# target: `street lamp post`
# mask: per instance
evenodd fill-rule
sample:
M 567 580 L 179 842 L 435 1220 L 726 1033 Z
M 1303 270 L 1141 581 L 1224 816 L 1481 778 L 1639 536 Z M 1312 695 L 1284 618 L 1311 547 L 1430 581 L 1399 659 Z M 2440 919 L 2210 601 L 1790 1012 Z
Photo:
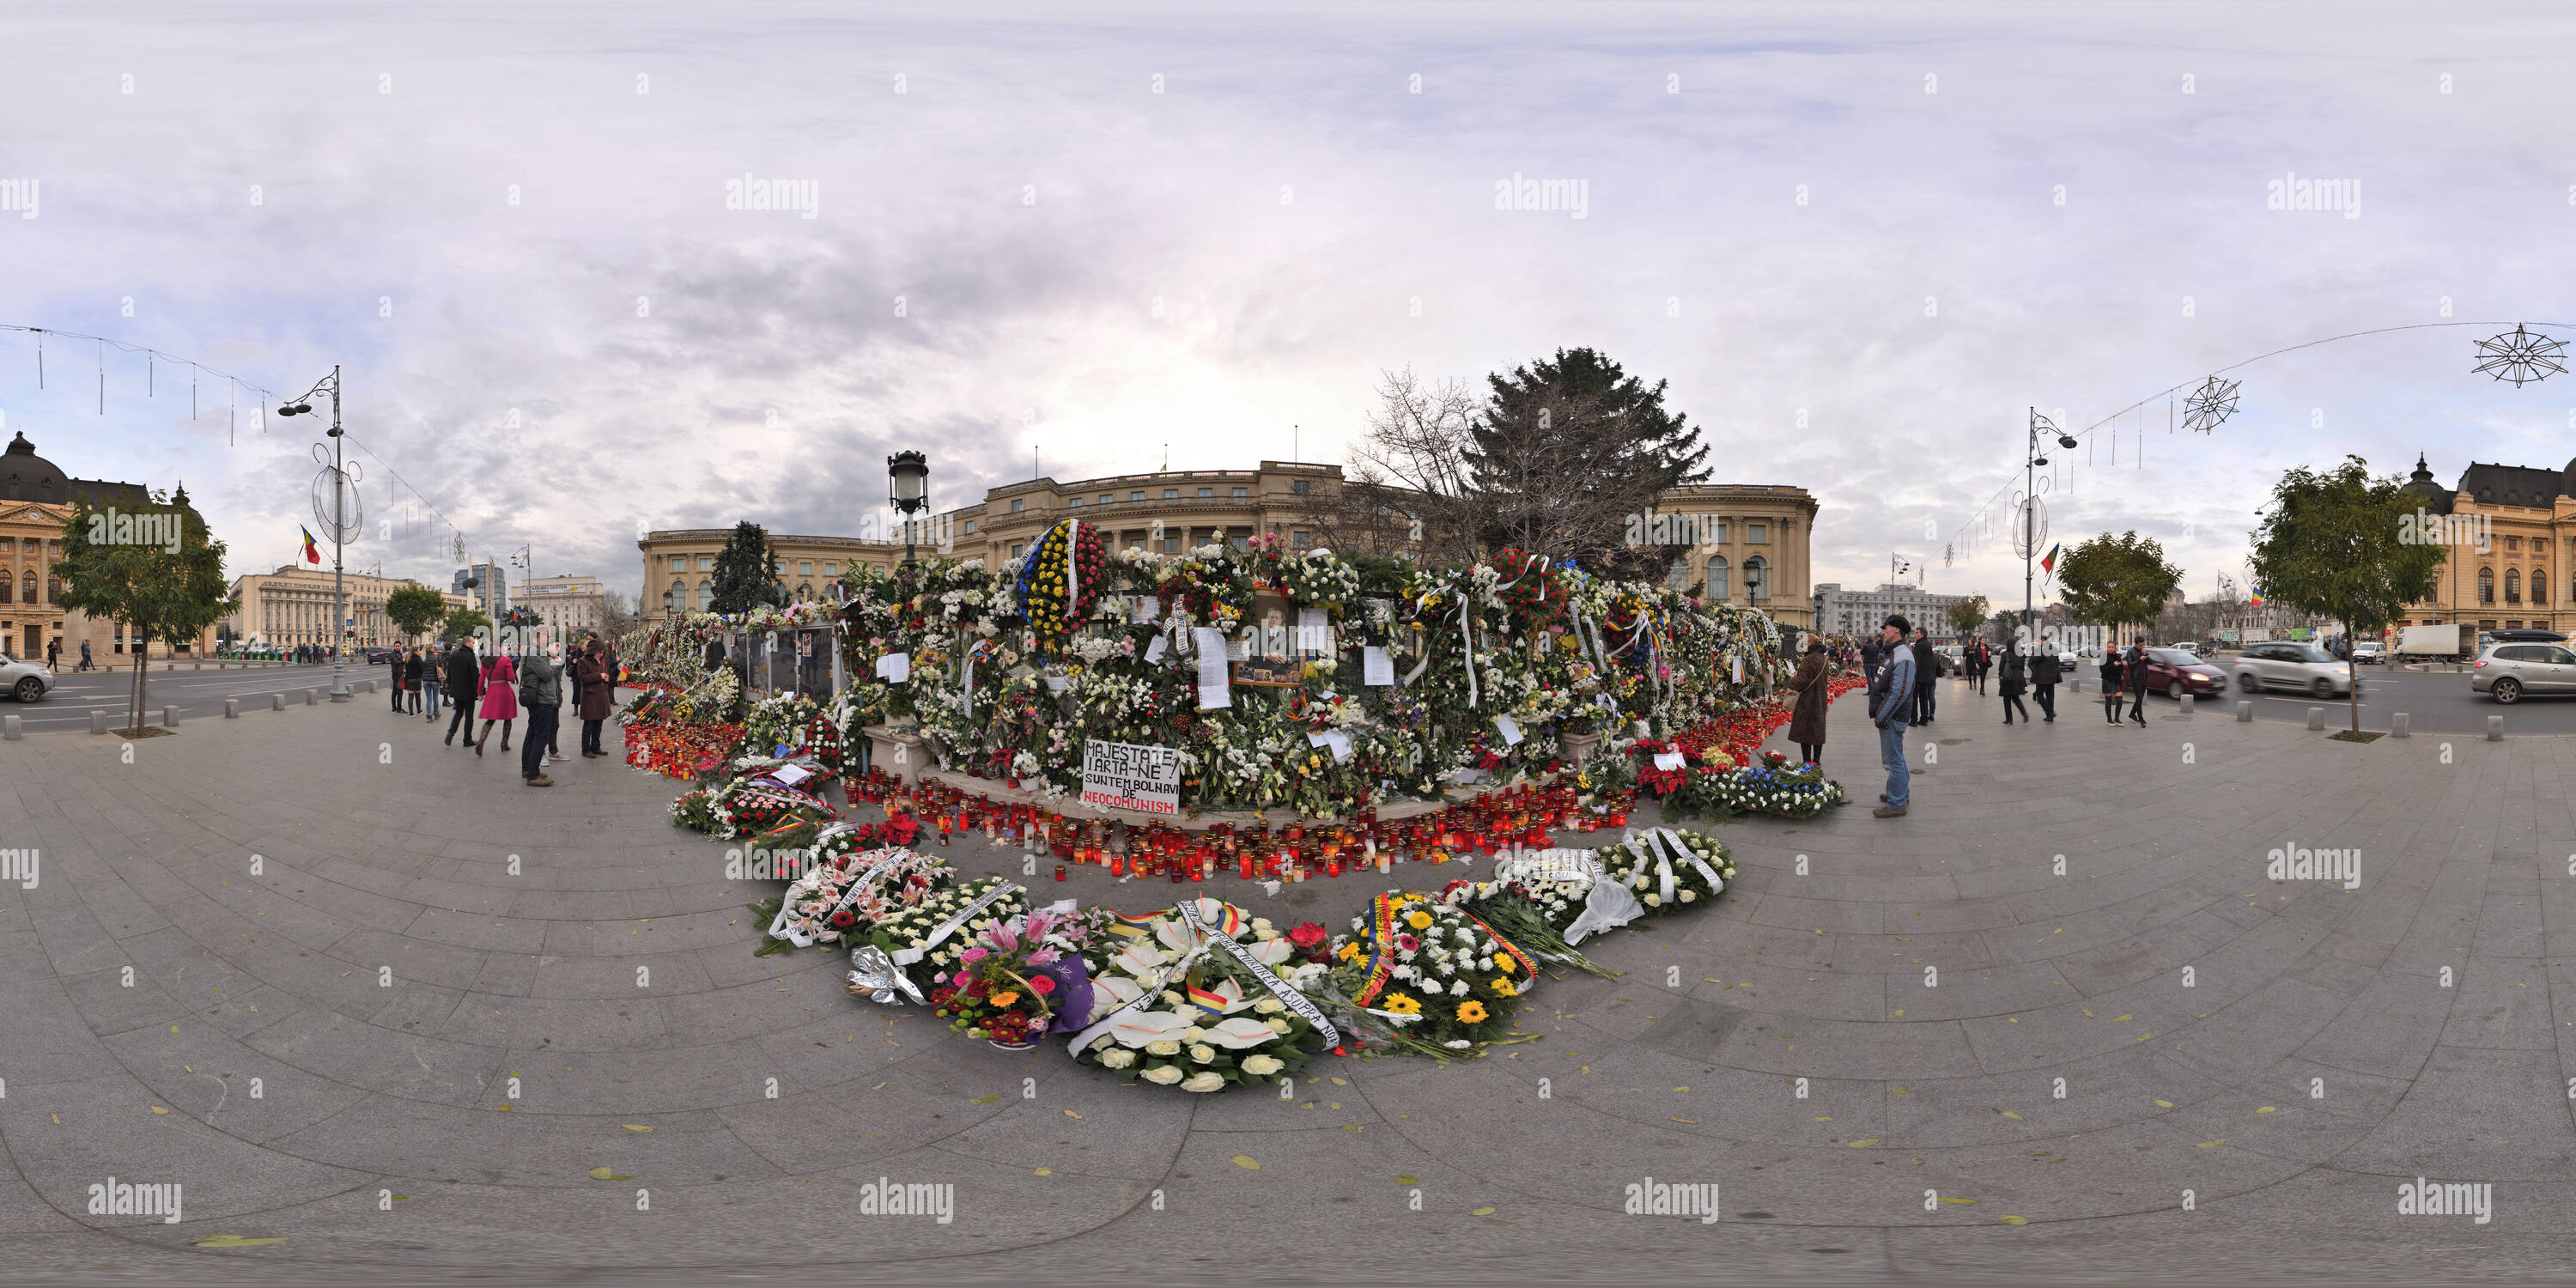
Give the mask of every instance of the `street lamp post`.
M 2022 622 L 2023 630 L 2035 634 L 2034 573 L 2037 512 L 2035 485 L 2035 469 L 2048 463 L 2038 439 L 2043 426 L 2055 435 L 2059 448 L 2071 450 L 2080 445 L 2074 438 L 2064 433 L 2032 406 L 2028 410 L 2025 499 L 2022 507 L 2023 541 L 2025 568 L 2025 607 Z
M 910 568 L 915 565 L 914 533 L 910 516 L 926 507 L 927 462 L 922 452 L 907 450 L 887 457 L 890 480 L 890 502 L 904 517 L 906 556 L 903 567 Z
M 346 703 L 350 696 L 345 671 L 345 646 L 349 632 L 343 562 L 344 540 L 347 528 L 346 508 L 348 492 L 342 456 L 341 389 L 341 367 L 335 364 L 332 374 L 292 404 L 279 407 L 281 417 L 311 413 L 310 397 L 327 387 L 331 400 L 332 422 L 328 435 L 332 444 L 332 468 L 335 481 L 331 520 L 334 553 L 333 682 L 328 694 L 333 703 Z

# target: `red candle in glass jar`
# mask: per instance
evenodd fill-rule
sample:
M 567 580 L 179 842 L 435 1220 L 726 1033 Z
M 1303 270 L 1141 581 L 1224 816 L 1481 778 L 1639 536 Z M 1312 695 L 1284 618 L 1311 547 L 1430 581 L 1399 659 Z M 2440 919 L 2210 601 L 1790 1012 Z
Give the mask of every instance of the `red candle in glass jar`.
M 1058 882 L 1064 882 L 1067 878 L 1067 870 L 1064 864 L 1059 863 L 1054 866 L 1054 880 Z

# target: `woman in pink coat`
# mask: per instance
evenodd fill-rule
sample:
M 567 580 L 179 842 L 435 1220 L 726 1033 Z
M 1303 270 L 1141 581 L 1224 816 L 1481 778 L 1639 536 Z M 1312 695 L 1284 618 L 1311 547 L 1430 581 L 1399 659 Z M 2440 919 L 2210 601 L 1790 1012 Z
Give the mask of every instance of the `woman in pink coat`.
M 502 751 L 509 752 L 512 726 L 517 714 L 515 663 L 507 653 L 497 653 L 484 664 L 481 674 L 484 695 L 479 714 L 483 720 L 481 740 L 476 743 L 477 756 L 483 755 L 483 745 L 488 742 L 495 722 L 501 725 Z

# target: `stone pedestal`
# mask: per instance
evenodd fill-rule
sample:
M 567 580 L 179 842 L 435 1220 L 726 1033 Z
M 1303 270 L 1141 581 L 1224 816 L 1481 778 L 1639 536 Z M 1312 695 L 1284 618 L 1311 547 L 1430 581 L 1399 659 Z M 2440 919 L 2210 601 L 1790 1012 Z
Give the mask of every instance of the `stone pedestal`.
M 869 744 L 869 765 L 891 778 L 909 782 L 916 781 L 924 770 L 933 767 L 923 739 L 911 728 L 873 725 L 864 727 L 862 731 Z

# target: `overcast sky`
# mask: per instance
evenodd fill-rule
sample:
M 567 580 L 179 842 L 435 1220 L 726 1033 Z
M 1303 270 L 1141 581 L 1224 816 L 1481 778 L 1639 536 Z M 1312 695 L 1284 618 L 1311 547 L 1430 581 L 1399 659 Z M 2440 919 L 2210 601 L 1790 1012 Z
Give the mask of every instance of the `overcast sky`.
M 1980 506 L 2018 486 L 2026 406 L 2086 427 L 2130 403 L 2270 350 L 2359 329 L 2475 321 L 2330 343 L 2242 367 L 2242 411 L 2213 435 L 2166 434 L 2166 399 L 2093 435 L 2046 497 L 2056 537 L 2135 529 L 2164 541 L 2197 598 L 2242 564 L 2254 509 L 2281 469 L 2356 453 L 2400 473 L 2423 451 L 2446 484 L 2472 459 L 2560 468 L 2576 450 L 2576 377 L 2518 389 L 2471 374 L 2473 342 L 2519 321 L 2576 321 L 2576 133 L 2563 106 L 2576 12 L 2561 5 L 1614 4 L 941 4 L 13 5 L 0 18 L 0 180 L 36 180 L 37 210 L 0 210 L 0 323 L 106 334 L 292 393 L 343 363 L 371 530 L 350 560 L 445 583 L 453 522 L 476 557 L 533 545 L 540 573 L 595 573 L 635 590 L 638 529 L 760 521 L 779 532 L 850 533 L 883 503 L 886 453 L 924 449 L 942 507 L 1040 470 L 1064 481 L 1171 464 L 1174 469 L 1344 458 L 1385 368 L 1469 381 L 1575 344 L 1603 348 L 1704 429 L 1717 481 L 1799 484 L 1819 496 L 1816 580 L 1874 584 L 1892 552 L 1927 567 L 1929 588 L 2019 600 L 2019 561 L 1963 540 Z M 102 417 L 95 345 L 48 338 L 40 390 L 33 336 L 0 331 L 0 412 L 77 475 L 187 485 L 244 571 L 286 562 L 309 512 L 311 421 L 260 420 L 247 390 L 228 442 L 226 382 L 164 367 L 148 400 L 144 357 L 108 351 Z M 2354 184 L 2356 211 L 2268 209 L 2268 184 L 2293 177 Z M 728 181 L 809 180 L 812 212 L 727 210 Z M 1579 180 L 1581 210 L 1497 210 L 1497 181 Z

